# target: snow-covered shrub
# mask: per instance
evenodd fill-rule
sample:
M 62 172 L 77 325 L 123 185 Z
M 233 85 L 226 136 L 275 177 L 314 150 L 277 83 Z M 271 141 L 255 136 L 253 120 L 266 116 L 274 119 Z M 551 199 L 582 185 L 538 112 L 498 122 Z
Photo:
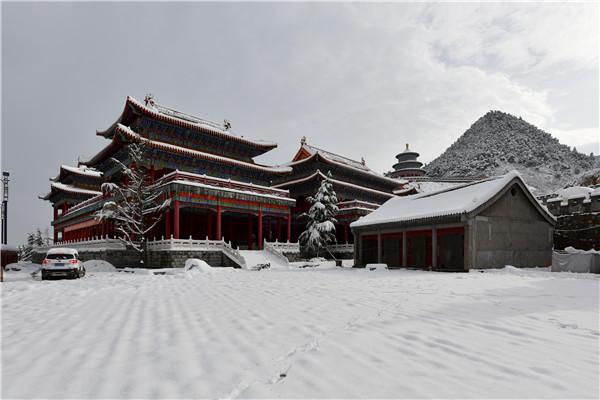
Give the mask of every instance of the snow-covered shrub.
M 212 272 L 213 268 L 203 260 L 194 258 L 193 258 L 186 260 L 184 267 L 184 271 L 188 271 L 193 270 L 201 272 Z

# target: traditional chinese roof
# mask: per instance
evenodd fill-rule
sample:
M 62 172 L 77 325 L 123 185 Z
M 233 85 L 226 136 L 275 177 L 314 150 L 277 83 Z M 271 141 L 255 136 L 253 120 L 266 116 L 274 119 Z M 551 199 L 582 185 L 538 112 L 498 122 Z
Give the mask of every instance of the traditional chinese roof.
M 177 126 L 242 144 L 257 149 L 257 154 L 261 154 L 267 151 L 277 147 L 277 143 L 248 139 L 240 135 L 235 134 L 216 123 L 196 117 L 155 104 L 152 106 L 147 106 L 130 96 L 128 96 L 124 110 L 118 120 L 107 129 L 103 131 L 97 131 L 97 135 L 103 136 L 111 139 L 115 132 L 115 129 L 118 124 L 129 125 L 137 116 L 142 115 L 163 122 Z
M 122 136 L 129 141 L 133 141 L 145 143 L 149 147 L 174 153 L 182 154 L 211 161 L 216 161 L 220 163 L 237 166 L 250 169 L 274 173 L 288 173 L 292 171 L 292 167 L 280 166 L 268 166 L 234 159 L 226 157 L 187 148 L 155 140 L 151 140 L 143 137 L 124 125 L 117 123 L 114 130 L 115 134 L 112 139 L 112 142 L 94 157 L 90 160 L 81 164 L 93 165 L 105 158 L 106 155 L 122 144 L 120 137 Z
M 285 187 L 309 181 L 315 179 L 326 179 L 333 183 L 333 184 L 347 187 L 361 191 L 370 193 L 375 194 L 389 198 L 396 197 L 393 194 L 386 192 L 362 186 L 348 182 L 327 177 L 326 175 L 321 172 L 318 170 L 312 174 L 305 177 L 290 181 L 274 185 L 272 187 Z
M 324 150 L 308 144 L 303 141 L 299 150 L 296 154 L 291 162 L 284 164 L 291 167 L 305 163 L 315 159 L 320 159 L 327 163 L 349 169 L 364 176 L 368 176 L 379 180 L 384 181 L 388 184 L 392 184 L 398 186 L 406 182 L 386 177 L 382 174 L 376 172 L 372 170 L 364 163 Z
M 102 175 L 102 172 L 95 170 L 95 169 L 83 166 L 75 167 L 65 165 L 61 165 L 59 173 L 56 177 L 52 178 L 51 177 L 51 181 L 58 182 L 62 180 L 65 176 L 69 174 L 73 174 L 83 176 L 94 179 L 101 179 Z
M 351 227 L 359 227 L 389 223 L 414 222 L 421 220 L 430 220 L 441 218 L 473 214 L 477 213 L 493 203 L 499 196 L 515 183 L 519 185 L 531 203 L 548 222 L 554 224 L 555 219 L 534 197 L 521 177 L 515 170 L 503 176 L 491 178 L 431 193 L 426 193 L 402 197 L 393 197 L 372 213 L 352 223 Z
M 37 196 L 43 200 L 48 200 L 55 194 L 60 192 L 64 192 L 82 195 L 87 196 L 97 196 L 101 194 L 101 192 L 97 191 L 79 188 L 75 186 L 69 185 L 64 184 L 59 182 L 51 182 L 51 190 L 47 194 L 42 196 Z

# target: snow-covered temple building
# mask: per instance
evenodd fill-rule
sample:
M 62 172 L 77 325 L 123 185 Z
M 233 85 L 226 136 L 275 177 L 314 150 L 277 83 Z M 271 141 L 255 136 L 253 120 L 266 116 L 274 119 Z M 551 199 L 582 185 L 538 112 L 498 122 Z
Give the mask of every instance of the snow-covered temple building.
M 95 215 L 110 198 L 100 190 L 102 182 L 120 183 L 124 176 L 114 158 L 128 165 L 128 142 L 144 142 L 149 153 L 149 169 L 152 181 L 164 183 L 166 197 L 171 199 L 170 209 L 149 237 L 208 239 L 217 240 L 223 238 L 234 246 L 251 249 L 261 248 L 263 241 L 295 241 L 306 225 L 300 215 L 309 208 L 305 198 L 315 193 L 320 181 L 329 170 L 333 176 L 332 181 L 341 203 L 337 233 L 340 242 L 352 241 L 348 224 L 372 211 L 391 197 L 402 182 L 372 171 L 366 164 L 308 145 L 304 139 L 292 162 L 282 165 L 261 165 L 253 159 L 277 147 L 276 143 L 254 140 L 232 132 L 230 122 L 218 124 L 156 104 L 152 97 L 147 96 L 144 103 L 128 96 L 121 116 L 107 129 L 95 133 L 109 142 L 93 157 L 79 161 L 77 167 L 62 166 L 58 175 L 52 179 L 50 192 L 40 198 L 50 201 L 54 210 L 53 225 L 55 241 L 86 240 L 97 236 L 114 235 L 116 231 L 109 221 L 100 221 Z
M 276 178 L 273 186 L 277 188 L 284 188 L 290 191 L 290 196 L 296 200 L 296 204 L 292 211 L 292 238 L 295 242 L 306 225 L 306 220 L 301 216 L 311 207 L 306 198 L 315 194 L 322 180 L 326 177 L 327 172 L 331 172 L 332 176 L 331 180 L 338 199 L 339 214 L 335 217 L 338 221 L 336 232 L 338 243 L 352 243 L 353 239 L 349 227 L 350 223 L 378 208 L 383 203 L 394 196 L 393 192 L 407 182 L 386 177 L 374 171 L 367 166 L 365 160 L 357 161 L 311 145 L 306 142 L 306 138 L 302 137 L 299 150 L 290 162 L 285 165 L 293 169 L 291 174 Z

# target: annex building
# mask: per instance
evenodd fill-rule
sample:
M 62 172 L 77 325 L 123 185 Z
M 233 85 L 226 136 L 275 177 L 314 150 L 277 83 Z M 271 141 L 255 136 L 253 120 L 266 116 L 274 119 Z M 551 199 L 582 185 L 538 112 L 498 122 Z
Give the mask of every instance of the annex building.
M 350 225 L 356 238 L 354 246 L 355 267 L 373 263 L 384 263 L 391 267 L 424 267 L 439 270 L 466 271 L 472 268 L 495 268 L 507 265 L 522 267 L 549 266 L 552 261 L 553 230 L 556 220 L 549 211 L 536 200 L 518 173 L 514 171 L 504 176 L 485 179 L 433 192 L 393 198 L 370 214 Z

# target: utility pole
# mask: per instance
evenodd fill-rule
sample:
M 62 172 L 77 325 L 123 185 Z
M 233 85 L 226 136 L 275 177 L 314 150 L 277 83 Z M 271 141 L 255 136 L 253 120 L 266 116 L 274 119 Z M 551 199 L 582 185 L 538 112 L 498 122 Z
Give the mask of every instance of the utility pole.
M 7 227 L 8 199 L 9 191 L 8 187 L 9 179 L 9 172 L 3 170 L 2 175 L 2 185 L 3 183 L 2 192 L 2 244 L 7 245 Z
M 2 227 L 2 233 L 1 237 L 2 247 L 5 247 L 7 244 L 7 228 L 8 198 L 9 190 L 8 192 L 9 172 L 3 170 L 2 175 L 2 207 L 1 211 Z M 4 266 L 0 266 L 0 282 L 4 282 L 3 281 Z

